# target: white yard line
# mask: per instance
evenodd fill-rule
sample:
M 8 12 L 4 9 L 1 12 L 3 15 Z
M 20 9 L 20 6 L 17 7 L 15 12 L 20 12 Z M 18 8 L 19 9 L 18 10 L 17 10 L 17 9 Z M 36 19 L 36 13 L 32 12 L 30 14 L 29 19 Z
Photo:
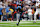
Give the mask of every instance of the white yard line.
M 4 22 L 18 22 L 16 21 L 1 21 Z
M 22 23 L 33 23 L 31 22 L 19 22 Z
M 10 23 L 8 22 L 0 22 L 1 23 Z
M 18 25 L 21 26 L 40 26 L 40 25 Z M 4 24 L 0 24 L 0 25 L 9 26 L 15 26 L 17 25 L 12 25 Z
M 0 22 L 1 23 L 14 23 L 12 22 Z M 19 22 L 22 23 L 34 23 L 32 22 Z M 40 22 L 36 22 L 36 23 L 40 23 Z M 17 23 L 17 22 L 16 21 L 16 23 Z
M 4 22 L 18 22 L 16 21 L 1 21 Z M 24 20 L 20 22 L 25 22 Z M 31 20 L 27 21 L 25 21 L 28 22 L 29 22 Z M 40 21 L 40 20 L 36 20 L 36 21 Z M 34 21 L 33 19 L 32 21 Z
M 0 22 L 1 23 L 7 23 L 14 22 L 18 22 L 16 21 L 4 21 Z M 23 22 L 32 22 L 30 21 L 20 21 Z M 40 20 L 36 20 L 39 21 L 40 23 Z
M 17 26 L 15 25 L 4 24 L 0 24 L 1 27 L 1 25 L 6 26 Z
M 32 22 L 19 22 L 22 23 L 34 23 Z M 40 23 L 40 22 L 36 22 L 36 23 Z
M 36 21 L 40 21 L 40 20 L 36 20 Z M 29 19 L 28 21 L 30 21 Z M 32 21 L 34 21 L 33 19 Z M 26 19 L 26 21 L 27 21 L 27 20 Z
M 40 25 L 18 25 L 21 26 L 40 26 Z
M 30 23 L 34 23 L 32 22 L 20 22 L 20 24 Z M 17 24 L 15 23 L 9 23 L 12 24 Z M 36 23 L 40 23 L 40 22 L 36 22 Z

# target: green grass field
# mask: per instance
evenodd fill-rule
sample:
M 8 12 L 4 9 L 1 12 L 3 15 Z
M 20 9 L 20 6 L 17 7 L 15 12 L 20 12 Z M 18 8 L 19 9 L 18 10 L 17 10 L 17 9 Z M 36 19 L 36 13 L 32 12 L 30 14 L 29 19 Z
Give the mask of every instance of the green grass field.
M 40 27 L 40 21 L 38 21 L 35 23 L 32 22 L 34 21 L 21 21 L 19 25 L 19 26 L 16 25 L 17 22 L 15 21 L 11 22 L 13 21 L 9 22 L 0 22 L 0 27 L 36 27 Z

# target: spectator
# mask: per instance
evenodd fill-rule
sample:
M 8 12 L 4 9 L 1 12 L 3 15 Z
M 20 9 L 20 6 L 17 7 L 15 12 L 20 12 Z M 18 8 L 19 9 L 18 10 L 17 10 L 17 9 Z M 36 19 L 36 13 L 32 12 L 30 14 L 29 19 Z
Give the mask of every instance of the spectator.
M 0 8 L 2 8 L 2 1 L 0 0 Z
M 10 20 L 11 22 L 12 18 L 12 13 L 13 11 L 10 7 L 8 14 L 8 20 Z
M 6 18 L 7 21 L 7 17 L 6 10 L 4 7 L 2 11 L 3 15 L 3 22 Z
M 31 21 L 32 21 L 32 9 L 30 7 L 28 10 L 28 16 Z

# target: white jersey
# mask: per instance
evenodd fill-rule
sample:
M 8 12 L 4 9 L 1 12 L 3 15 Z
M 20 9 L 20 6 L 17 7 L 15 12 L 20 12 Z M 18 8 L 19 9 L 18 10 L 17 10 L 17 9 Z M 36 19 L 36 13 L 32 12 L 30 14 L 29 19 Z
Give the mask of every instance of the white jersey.
M 28 9 L 28 15 L 32 15 L 32 9 Z
M 39 6 L 39 3 L 36 3 L 36 6 Z
M 38 1 L 39 3 L 39 0 L 35 0 Z
M 13 0 L 7 0 L 7 2 L 11 1 L 10 2 Z
M 32 2 L 29 0 L 25 0 L 26 5 L 27 4 L 30 4 Z
M 0 2 L 0 8 L 2 8 L 2 2 Z
M 36 21 L 36 18 L 38 17 L 36 17 L 39 13 L 40 15 L 40 8 L 36 9 L 36 11 L 34 15 L 34 21 Z
M 35 6 L 39 6 L 40 2 L 39 2 L 35 4 L 37 5 Z
M 40 14 L 40 9 L 36 9 L 35 15 Z

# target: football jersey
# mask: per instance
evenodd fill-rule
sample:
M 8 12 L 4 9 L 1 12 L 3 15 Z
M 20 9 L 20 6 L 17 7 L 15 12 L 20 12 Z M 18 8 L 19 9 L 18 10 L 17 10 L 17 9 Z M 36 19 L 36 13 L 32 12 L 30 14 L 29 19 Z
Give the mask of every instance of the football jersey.
M 32 9 L 28 9 L 28 15 L 32 15 Z

